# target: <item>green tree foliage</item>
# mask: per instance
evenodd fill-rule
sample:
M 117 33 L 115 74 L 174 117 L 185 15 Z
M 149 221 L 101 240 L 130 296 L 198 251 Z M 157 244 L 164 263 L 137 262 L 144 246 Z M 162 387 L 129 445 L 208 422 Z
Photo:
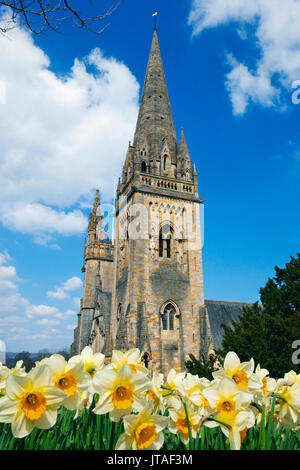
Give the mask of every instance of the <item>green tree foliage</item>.
M 244 313 L 237 322 L 232 322 L 232 328 L 223 324 L 224 333 L 222 356 L 229 351 L 235 351 L 243 362 L 253 357 L 256 364 L 260 363 L 262 367 L 267 368 L 272 376 L 279 378 L 283 376 L 285 372 L 292 369 L 299 373 L 300 367 L 292 362 L 292 356 L 295 351 L 292 347 L 293 342 L 300 339 L 300 253 L 296 258 L 292 257 L 283 269 L 275 266 L 275 278 L 269 278 L 265 287 L 260 290 L 261 305 L 257 302 L 251 307 L 244 308 Z
M 202 360 L 202 361 L 198 360 L 193 354 L 189 354 L 190 360 L 186 361 L 185 364 L 187 370 L 190 374 L 194 375 L 198 375 L 200 378 L 205 377 L 210 380 L 214 379 L 213 378 L 212 374 L 216 369 L 215 363 L 218 362 L 222 365 L 222 359 L 218 356 L 216 356 L 206 361 Z

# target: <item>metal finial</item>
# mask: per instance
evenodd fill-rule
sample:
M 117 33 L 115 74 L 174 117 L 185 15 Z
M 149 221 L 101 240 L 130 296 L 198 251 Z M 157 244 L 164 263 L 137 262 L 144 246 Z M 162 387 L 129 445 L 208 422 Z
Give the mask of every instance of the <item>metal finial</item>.
M 156 32 L 157 28 L 157 18 L 158 12 L 153 13 L 152 15 L 154 18 L 154 29 Z

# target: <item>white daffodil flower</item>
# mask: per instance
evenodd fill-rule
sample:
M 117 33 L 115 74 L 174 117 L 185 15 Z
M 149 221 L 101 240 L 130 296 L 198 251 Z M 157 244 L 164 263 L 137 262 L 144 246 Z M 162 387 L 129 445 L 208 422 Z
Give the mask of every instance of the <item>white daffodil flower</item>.
M 286 386 L 284 387 L 276 393 L 277 396 L 280 400 L 280 404 L 279 419 L 283 421 L 286 427 L 293 427 L 297 425 L 300 421 L 300 385 L 297 381 L 291 386 Z
M 84 365 L 83 361 L 67 362 L 64 357 L 58 354 L 54 354 L 47 360 L 47 364 L 53 372 L 53 385 L 62 390 L 67 396 L 63 404 L 68 410 L 74 410 L 78 408 L 78 403 L 80 399 L 80 392 L 90 389 L 91 381 L 90 375 L 86 372 L 84 372 Z
M 148 374 L 148 370 L 143 364 L 141 357 L 141 353 L 139 349 L 135 348 L 129 350 L 124 353 L 120 351 L 116 350 L 112 350 L 112 356 L 111 363 L 107 365 L 107 369 L 112 369 L 117 372 L 119 371 L 124 364 L 127 364 L 131 369 L 134 374 L 138 372 L 146 375 Z
M 190 404 L 185 405 L 187 406 L 188 421 L 187 418 L 185 409 L 182 403 L 181 403 L 180 407 L 172 408 L 169 409 L 169 413 L 171 420 L 169 426 L 170 432 L 174 434 L 178 434 L 182 442 L 187 445 L 189 441 L 189 437 L 188 420 L 192 437 L 192 438 L 196 438 L 198 432 L 200 432 L 199 425 L 201 418 L 198 408 L 197 408 Z
M 14 437 L 22 438 L 28 435 L 36 427 L 40 429 L 49 429 L 55 424 L 57 417 L 57 409 L 66 398 L 66 394 L 52 385 L 52 371 L 48 366 L 44 365 L 33 369 L 25 376 L 21 376 L 10 374 L 7 379 L 6 390 L 6 396 L 0 399 L 0 422 L 11 423 Z
M 290 371 L 284 375 L 284 382 L 285 382 L 289 385 L 293 385 L 297 383 L 300 385 L 300 374 L 298 374 L 293 370 Z
M 4 396 L 6 393 L 6 384 L 7 378 L 10 374 L 18 376 L 26 376 L 25 367 L 23 367 L 23 361 L 21 360 L 16 363 L 16 366 L 11 369 L 10 369 L 6 366 L 2 365 L 2 363 L 0 363 L 0 396 Z
M 103 414 L 108 413 L 112 421 L 118 422 L 124 415 L 128 414 L 132 411 L 140 411 L 146 406 L 146 392 L 150 389 L 151 385 L 149 378 L 143 374 L 138 373 L 133 373 L 131 368 L 128 364 L 124 364 L 118 372 L 112 369 L 107 368 L 95 374 L 94 379 L 94 385 L 95 389 L 100 396 L 99 400 L 93 411 L 97 414 Z
M 275 379 L 268 377 L 269 373 L 268 369 L 261 369 L 260 365 L 258 364 L 255 371 L 255 374 L 261 382 L 261 386 L 259 390 L 254 390 L 254 401 L 261 405 L 265 404 L 268 405 L 272 402 L 272 398 L 271 393 L 275 391 L 277 385 L 277 381 Z
M 165 384 L 163 387 L 163 396 L 165 397 L 164 402 L 166 407 L 180 407 L 181 403 L 180 399 L 176 396 L 175 396 L 173 392 L 178 391 L 180 385 L 184 379 L 186 374 L 185 372 L 181 373 L 176 372 L 174 368 L 172 368 L 169 372 L 167 376 Z
M 254 413 L 250 410 L 241 410 L 233 413 L 230 418 L 214 418 L 214 421 L 207 421 L 203 424 L 207 427 L 212 428 L 219 426 L 228 439 L 228 441 L 231 450 L 240 450 L 241 444 L 246 436 L 247 430 L 255 425 L 255 417 Z
M 150 388 L 147 393 L 147 398 L 150 402 L 151 399 L 153 402 L 155 412 L 156 412 L 160 411 L 164 415 L 165 409 L 163 395 L 163 391 L 161 388 L 162 384 L 163 386 L 164 379 L 163 374 L 155 372 L 154 371 L 153 376 L 151 382 Z
M 210 405 L 202 392 L 204 390 L 210 386 L 210 381 L 205 378 L 200 378 L 197 376 L 188 373 L 180 383 L 178 383 L 178 390 L 183 397 L 187 400 L 189 400 L 202 411 Z
M 126 416 L 123 421 L 125 432 L 120 437 L 116 445 L 115 450 L 158 450 L 162 447 L 164 440 L 163 429 L 169 424 L 169 417 L 165 417 L 158 415 L 152 414 L 153 410 L 153 403 L 148 403 L 144 410 L 137 415 Z
M 79 393 L 79 399 L 77 402 L 77 407 L 76 412 L 74 418 L 74 420 L 78 418 L 81 414 L 84 409 L 89 409 L 92 404 L 93 400 L 93 394 L 86 390 L 83 390 L 85 391 Z
M 89 373 L 91 380 L 90 392 L 95 393 L 93 385 L 93 378 L 96 372 L 102 370 L 104 366 L 105 355 L 101 353 L 93 353 L 91 346 L 86 346 L 82 351 L 80 355 L 73 356 L 69 361 L 69 364 L 74 364 L 82 361 L 84 365 L 84 372 Z
M 257 376 L 253 374 L 254 370 L 254 360 L 252 359 L 248 362 L 241 363 L 239 358 L 236 353 L 232 352 L 228 352 L 225 358 L 224 363 L 224 369 L 216 371 L 212 373 L 214 379 L 219 380 L 226 376 L 232 378 L 236 383 L 239 390 L 247 390 L 252 391 L 259 390 L 261 386 L 261 382 Z
M 237 411 L 242 408 L 248 407 L 253 399 L 253 395 L 247 392 L 239 390 L 235 381 L 229 377 L 225 376 L 223 379 L 212 387 L 208 387 L 202 392 L 205 397 L 209 403 L 212 409 L 216 410 L 216 416 L 221 419 L 229 420 L 233 418 Z

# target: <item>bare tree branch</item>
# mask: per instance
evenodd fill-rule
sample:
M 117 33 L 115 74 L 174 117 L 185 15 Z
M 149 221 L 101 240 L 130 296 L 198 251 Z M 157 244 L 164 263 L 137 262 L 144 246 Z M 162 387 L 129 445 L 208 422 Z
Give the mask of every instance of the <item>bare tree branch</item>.
M 74 27 L 91 31 L 98 34 L 102 32 L 108 25 L 99 25 L 102 21 L 113 14 L 124 0 L 113 0 L 110 6 L 106 8 L 102 14 L 98 13 L 97 7 L 101 0 L 81 0 L 85 7 L 85 11 L 83 14 L 74 4 L 74 0 L 0 0 L 0 7 L 2 6 L 5 13 L 0 22 L 0 32 L 5 33 L 16 26 L 17 21 L 24 24 L 32 33 L 39 34 L 47 30 L 52 30 L 56 32 L 60 32 L 63 23 L 71 22 Z

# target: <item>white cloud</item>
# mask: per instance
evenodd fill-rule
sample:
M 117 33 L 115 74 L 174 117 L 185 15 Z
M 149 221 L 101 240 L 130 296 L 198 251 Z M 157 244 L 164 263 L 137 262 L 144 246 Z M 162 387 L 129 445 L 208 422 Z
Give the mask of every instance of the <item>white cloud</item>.
M 66 281 L 60 286 L 56 286 L 54 291 L 48 291 L 47 293 L 48 297 L 58 299 L 56 300 L 61 300 L 66 298 L 69 297 L 69 296 L 67 292 L 79 290 L 82 286 L 82 282 L 80 278 L 76 277 L 72 277 Z
M 231 69 L 226 78 L 226 86 L 229 92 L 233 107 L 234 115 L 244 115 L 250 102 L 266 107 L 278 106 L 282 110 L 282 89 L 291 90 L 292 82 L 300 77 L 300 2 L 296 0 L 252 0 L 248 2 L 241 0 L 193 0 L 192 7 L 189 18 L 189 23 L 192 27 L 194 35 L 200 34 L 204 29 L 216 27 L 226 24 L 233 23 L 241 39 L 249 41 L 255 39 L 256 46 L 261 50 L 254 69 L 245 63 L 239 62 L 229 54 L 228 59 Z M 249 26 L 255 34 L 250 37 L 246 32 L 245 25 Z
M 83 232 L 86 227 L 86 219 L 82 212 L 78 210 L 75 210 L 71 212 L 58 211 L 44 205 L 37 203 L 21 204 L 23 203 L 17 203 L 10 211 L 2 214 L 2 221 L 6 227 L 25 233 L 53 233 L 57 232 L 63 235 L 70 235 Z M 44 239 L 38 236 L 35 239 L 43 245 Z
M 42 318 L 44 319 L 37 320 L 36 324 L 44 326 L 50 326 L 57 325 L 61 322 L 58 320 L 57 320 L 46 318 Z
M 76 312 L 70 308 L 63 312 L 54 306 L 43 304 L 37 305 L 33 305 L 29 299 L 23 297 L 19 291 L 18 281 L 20 281 L 15 268 L 11 263 L 11 258 L 7 252 L 0 252 L 0 267 L 1 271 L 0 286 L 0 341 L 5 342 L 8 351 L 29 350 L 35 352 L 46 346 L 60 349 L 65 347 L 72 342 L 72 335 L 70 329 L 66 328 L 70 321 L 76 318 Z M 82 284 L 81 280 L 77 277 L 73 277 L 62 283 L 62 287 L 68 292 L 76 291 Z M 58 330 L 54 329 L 58 325 Z
M 64 290 L 69 291 L 75 291 L 81 288 L 82 286 L 82 280 L 79 278 L 77 277 L 73 277 L 69 279 L 64 283 Z
M 105 198 L 112 197 L 114 175 L 118 176 L 125 157 L 128 141 L 133 135 L 138 108 L 138 98 L 139 86 L 135 78 L 126 66 L 114 58 L 105 57 L 101 49 L 93 49 L 85 59 L 76 59 L 69 73 L 64 76 L 51 70 L 50 60 L 34 42 L 32 36 L 19 27 L 0 37 L 0 80 L 6 84 L 6 104 L 0 106 L 1 125 L 0 130 L 1 151 L 0 162 L 0 222 L 10 229 L 29 234 L 33 234 L 37 243 L 48 243 L 47 236 L 57 234 L 68 235 L 82 233 L 86 228 L 87 220 L 80 208 L 80 203 L 90 199 L 96 187 L 100 188 Z M 52 247 L 59 247 L 54 242 Z
M 53 298 L 59 300 L 67 299 L 68 295 L 61 287 L 56 287 L 54 291 L 48 291 L 47 293 L 48 297 Z
M 28 307 L 29 303 L 27 299 L 23 298 L 19 291 L 17 282 L 18 280 L 16 271 L 15 267 L 11 265 L 7 265 L 11 260 L 11 258 L 7 252 L 2 252 L 0 255 L 0 322 L 3 324 L 12 324 L 18 317 L 10 314 L 17 313 L 21 309 L 25 309 Z
M 0 279 L 2 279 L 9 278 L 7 279 L 15 278 L 16 274 L 16 271 L 14 267 L 12 266 L 0 266 Z
M 31 305 L 27 308 L 26 315 L 30 318 L 32 318 L 36 316 L 43 316 L 41 317 L 54 316 L 60 314 L 59 310 L 55 307 L 46 305 Z

